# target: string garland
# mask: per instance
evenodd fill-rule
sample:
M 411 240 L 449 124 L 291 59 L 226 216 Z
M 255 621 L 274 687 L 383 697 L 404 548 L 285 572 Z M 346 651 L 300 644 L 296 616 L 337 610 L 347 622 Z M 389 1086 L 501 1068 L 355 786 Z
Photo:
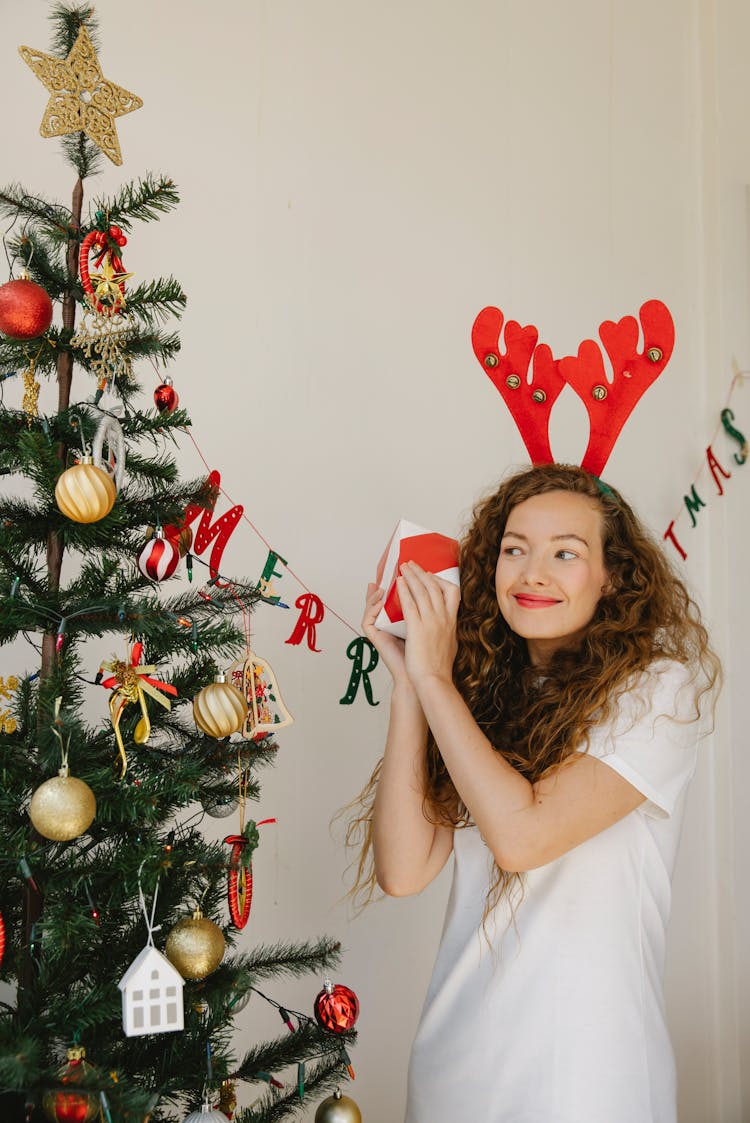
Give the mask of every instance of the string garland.
M 675 524 L 686 514 L 690 515 L 692 529 L 697 526 L 697 513 L 707 505 L 696 490 L 699 481 L 708 467 L 720 497 L 724 494 L 722 479 L 728 480 L 732 473 L 724 469 L 717 459 L 713 451 L 713 446 L 722 428 L 740 445 L 740 451 L 734 453 L 734 462 L 738 465 L 744 464 L 748 459 L 748 442 L 744 435 L 733 427 L 734 413 L 730 407 L 736 389 L 750 379 L 750 371 L 740 370 L 736 368 L 724 406 L 719 413 L 719 419 L 706 450 L 706 457 L 691 483 L 688 493 L 683 496 L 682 504 L 669 523 L 663 537 L 677 552 L 683 562 L 687 560 L 688 554 L 675 532 Z

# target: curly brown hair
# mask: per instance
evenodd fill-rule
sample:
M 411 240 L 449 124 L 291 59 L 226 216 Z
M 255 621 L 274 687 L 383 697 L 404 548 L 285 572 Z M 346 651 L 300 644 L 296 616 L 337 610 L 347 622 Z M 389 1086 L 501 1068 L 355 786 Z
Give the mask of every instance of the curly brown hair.
M 588 742 L 589 730 L 608 719 L 635 676 L 659 658 L 671 659 L 691 668 L 696 686 L 696 720 L 704 698 L 714 696 L 722 672 L 696 605 L 662 550 L 617 491 L 578 466 L 551 464 L 525 469 L 504 480 L 498 489 L 475 506 L 471 525 L 460 547 L 461 599 L 457 623 L 458 651 L 453 670 L 454 683 L 489 741 L 530 783 L 536 783 Z M 526 641 L 511 630 L 499 610 L 494 579 L 500 544 L 511 510 L 532 497 L 555 491 L 574 492 L 596 503 L 602 515 L 603 557 L 609 581 L 578 647 L 558 650 L 545 665 L 543 675 L 531 664 Z M 431 822 L 455 828 L 468 825 L 468 814 L 452 782 L 432 734 L 428 734 L 425 813 Z M 379 764 L 355 806 L 357 810 L 347 829 L 347 844 L 361 846 L 353 895 L 369 901 L 375 888 L 371 849 L 372 804 L 380 769 Z M 519 875 L 499 869 L 490 893 L 493 902 L 509 891 Z

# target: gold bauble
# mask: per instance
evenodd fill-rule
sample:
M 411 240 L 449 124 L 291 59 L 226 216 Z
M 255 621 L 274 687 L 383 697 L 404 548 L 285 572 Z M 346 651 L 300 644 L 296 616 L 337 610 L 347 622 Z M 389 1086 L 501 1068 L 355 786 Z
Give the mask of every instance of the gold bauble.
M 94 819 L 96 812 L 96 799 L 91 789 L 84 781 L 68 775 L 65 766 L 58 775 L 44 782 L 33 794 L 29 808 L 29 816 L 34 827 L 41 836 L 54 841 L 69 841 L 84 834 Z
M 242 695 L 231 683 L 227 682 L 224 674 L 219 674 L 214 682 L 203 688 L 195 697 L 193 703 L 193 712 L 195 723 L 202 732 L 217 739 L 223 738 L 241 730 L 247 715 L 248 705 Z
M 362 1116 L 358 1106 L 352 1099 L 342 1094 L 338 1088 L 334 1094 L 321 1102 L 315 1114 L 315 1123 L 362 1123 Z
M 105 517 L 112 509 L 116 496 L 116 486 L 110 475 L 103 469 L 94 463 L 92 457 L 85 457 L 82 461 L 68 469 L 59 477 L 55 490 L 55 500 L 61 512 L 72 521 L 86 524 L 95 522 Z
M 225 952 L 225 940 L 223 934 L 217 925 L 203 916 L 199 908 L 191 918 L 186 918 L 178 922 L 170 932 L 167 938 L 165 949 L 166 956 L 185 979 L 203 979 L 217 969 L 221 963 Z

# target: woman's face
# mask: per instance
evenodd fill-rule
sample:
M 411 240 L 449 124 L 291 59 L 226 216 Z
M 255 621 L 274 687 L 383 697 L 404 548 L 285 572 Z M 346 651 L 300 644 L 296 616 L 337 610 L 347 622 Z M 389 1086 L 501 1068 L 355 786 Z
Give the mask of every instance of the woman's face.
M 603 527 L 601 510 L 595 501 L 575 492 L 552 491 L 528 499 L 511 510 L 501 542 L 495 577 L 496 593 L 501 614 L 511 629 L 526 640 L 532 665 L 543 665 L 559 648 L 575 646 L 585 633 L 608 582 L 608 575 L 604 564 L 602 534 Z

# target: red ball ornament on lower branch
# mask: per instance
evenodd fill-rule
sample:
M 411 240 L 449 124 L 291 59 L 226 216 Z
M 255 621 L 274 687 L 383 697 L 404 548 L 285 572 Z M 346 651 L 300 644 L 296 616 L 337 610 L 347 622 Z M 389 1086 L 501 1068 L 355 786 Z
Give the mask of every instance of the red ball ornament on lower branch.
M 336 1033 L 344 1033 L 355 1025 L 359 1012 L 359 1001 L 353 990 L 341 984 L 334 985 L 330 980 L 325 980 L 324 989 L 319 992 L 314 1003 L 314 1015 L 317 1022 L 323 1029 Z
M 15 340 L 28 340 L 37 338 L 45 333 L 50 326 L 53 315 L 52 301 L 46 291 L 27 277 L 10 281 L 0 287 L 0 332 Z
M 174 543 L 165 537 L 164 532 L 161 528 L 157 528 L 153 537 L 148 540 L 137 555 L 136 563 L 141 573 L 150 580 L 158 582 L 166 579 L 174 574 L 180 559 L 179 549 Z
M 85 1048 L 73 1045 L 68 1051 L 68 1063 L 56 1074 L 62 1087 L 44 1093 L 42 1104 L 45 1114 L 54 1123 L 90 1123 L 99 1116 L 99 1096 L 95 1093 L 76 1088 L 86 1074 L 93 1071 L 92 1066 L 85 1061 Z

